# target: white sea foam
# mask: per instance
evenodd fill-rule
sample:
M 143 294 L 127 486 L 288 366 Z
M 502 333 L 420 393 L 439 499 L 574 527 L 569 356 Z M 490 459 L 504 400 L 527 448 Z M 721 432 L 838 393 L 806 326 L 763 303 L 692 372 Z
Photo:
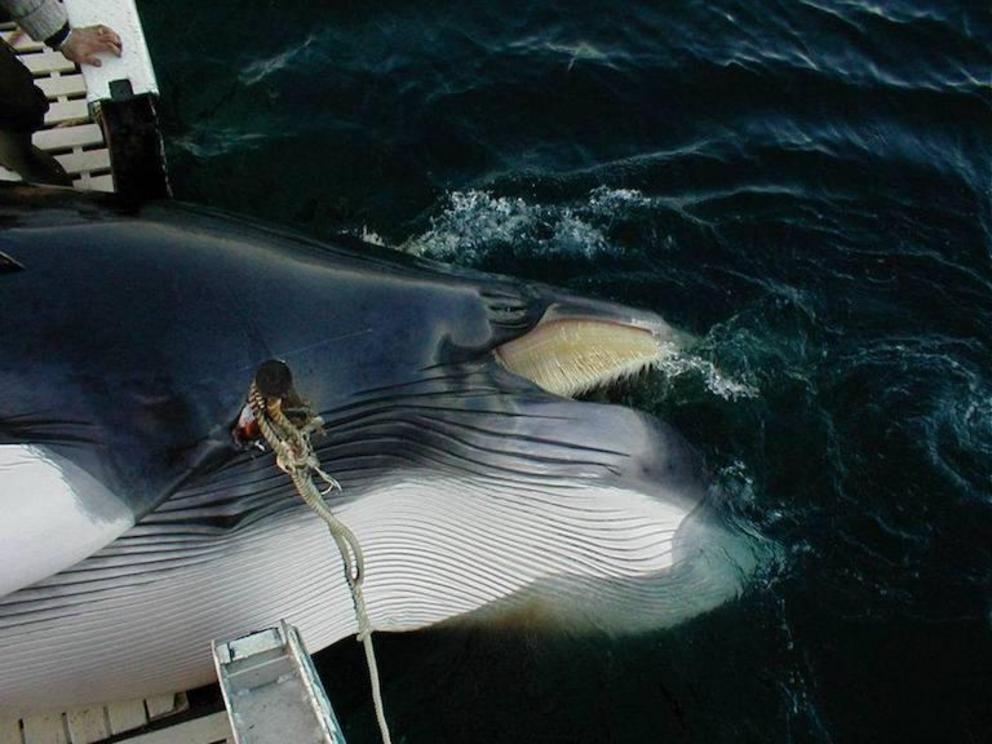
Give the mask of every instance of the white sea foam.
M 519 197 L 496 196 L 487 191 L 474 190 L 451 193 L 443 210 L 431 220 L 429 230 L 411 240 L 403 247 L 410 252 L 438 259 L 470 264 L 479 262 L 495 251 L 506 250 L 508 246 L 516 250 L 525 249 L 536 255 L 567 256 L 590 258 L 620 253 L 622 248 L 609 240 L 606 230 L 618 210 L 651 203 L 650 199 L 634 190 L 601 188 L 589 193 L 585 200 L 570 206 L 548 205 L 529 202 Z
M 378 233 L 364 224 L 358 236 L 365 242 L 381 247 L 388 247 L 386 240 Z
M 240 82 L 245 85 L 252 85 L 261 81 L 270 75 L 291 65 L 299 57 L 307 52 L 318 39 L 316 35 L 310 34 L 305 40 L 279 53 L 266 58 L 254 61 L 244 67 L 239 76 Z
M 437 259 L 469 263 L 478 262 L 496 247 L 531 239 L 539 218 L 540 207 L 533 207 L 520 198 L 496 197 L 488 192 L 471 190 L 466 192 L 454 192 L 448 195 L 448 203 L 440 214 L 432 218 L 430 228 L 423 234 L 408 241 L 404 248 L 409 252 Z
M 264 140 L 269 136 L 258 132 L 245 132 L 230 128 L 195 130 L 186 136 L 175 138 L 173 144 L 197 157 L 203 159 L 225 155 L 232 152 L 255 149 Z
M 760 394 L 757 387 L 736 380 L 724 373 L 710 360 L 684 348 L 681 344 L 674 342 L 667 342 L 662 345 L 661 357 L 653 366 L 670 379 L 688 375 L 699 375 L 708 391 L 721 398 L 731 401 L 756 397 Z
M 605 186 L 601 186 L 590 192 L 588 202 L 589 209 L 595 214 L 613 217 L 620 210 L 649 207 L 656 204 L 656 199 L 646 196 L 637 189 L 614 189 Z

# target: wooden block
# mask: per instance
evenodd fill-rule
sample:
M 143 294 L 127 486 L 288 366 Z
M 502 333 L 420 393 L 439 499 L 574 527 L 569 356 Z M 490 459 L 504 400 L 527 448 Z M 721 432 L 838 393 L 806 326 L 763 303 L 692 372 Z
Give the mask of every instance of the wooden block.
M 112 734 L 119 734 L 143 726 L 147 721 L 146 709 L 142 699 L 134 699 L 136 700 L 118 702 L 106 706 Z
M 20 720 L 16 718 L 4 718 L 0 720 L 0 744 L 23 744 Z
M 19 55 L 19 59 L 34 75 L 38 75 L 55 71 L 64 72 L 72 72 L 76 70 L 75 64 L 64 57 L 61 53 L 55 52 L 43 52 L 39 53 L 29 53 Z
M 215 744 L 219 742 L 234 741 L 226 712 L 223 711 L 145 734 L 123 740 L 120 744 Z
M 45 94 L 48 98 L 52 99 L 61 96 L 85 96 L 86 92 L 85 80 L 81 74 L 67 74 L 54 77 L 45 77 L 36 79 L 35 83 Z
M 12 46 L 16 52 L 35 51 L 40 51 L 45 48 L 43 43 L 35 41 L 26 33 L 21 32 L 16 42 Z M 5 42 L 10 43 L 10 39 L 20 30 L 15 28 L 14 29 L 4 30 L 0 31 L 0 34 Z
M 74 184 L 77 189 L 85 190 L 107 192 L 114 192 L 115 189 L 112 174 L 103 175 L 92 177 L 78 181 Z
M 100 149 L 68 153 L 56 156 L 56 159 L 68 173 L 75 174 L 110 169 L 110 163 L 109 150 Z
M 44 118 L 45 124 L 50 125 L 65 121 L 79 122 L 81 123 L 89 119 L 89 110 L 85 99 L 79 99 L 60 102 L 55 102 L 51 103 L 49 109 Z
M 103 144 L 103 137 L 100 128 L 97 124 L 84 124 L 77 126 L 69 126 L 37 131 L 33 136 L 33 144 L 40 148 L 48 151 Z
M 23 719 L 25 744 L 68 744 L 61 714 L 52 714 L 27 717 Z
M 173 712 L 179 707 L 177 699 L 177 695 L 174 693 L 146 698 L 145 703 L 149 719 L 152 720 L 159 718 Z
M 107 738 L 111 734 L 104 717 L 104 711 L 102 707 L 71 710 L 66 713 L 66 717 L 69 733 L 69 737 L 72 744 L 91 744 Z
M 189 709 L 190 705 L 187 692 L 183 691 L 176 694 L 176 707 L 173 713 L 178 713 L 183 712 Z

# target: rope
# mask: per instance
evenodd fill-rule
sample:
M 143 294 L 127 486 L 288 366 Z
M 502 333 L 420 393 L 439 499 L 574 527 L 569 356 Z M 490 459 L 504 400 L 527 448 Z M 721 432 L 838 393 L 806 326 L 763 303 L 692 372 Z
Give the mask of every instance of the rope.
M 358 629 L 357 638 L 363 645 L 368 668 L 375 711 L 383 743 L 391 744 L 391 737 L 385 717 L 377 665 L 372 642 L 372 627 L 368 618 L 362 587 L 365 572 L 363 551 L 355 534 L 333 514 L 323 497 L 336 489 L 341 490 L 340 484 L 321 468 L 310 441 L 310 434 L 321 426 L 323 420 L 310 414 L 302 428 L 296 425 L 284 414 L 281 398 L 265 398 L 253 381 L 248 396 L 249 405 L 263 435 L 275 454 L 277 466 L 289 475 L 301 498 L 327 525 L 341 555 L 346 581 L 351 592 Z M 314 482 L 314 473 L 327 485 L 322 492 Z

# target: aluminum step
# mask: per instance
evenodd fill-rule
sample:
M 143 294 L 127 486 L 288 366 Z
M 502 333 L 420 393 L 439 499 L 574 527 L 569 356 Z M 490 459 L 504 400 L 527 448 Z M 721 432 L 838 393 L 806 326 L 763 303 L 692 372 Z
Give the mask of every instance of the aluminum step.
M 215 641 L 213 645 L 214 660 L 236 744 L 345 744 L 344 735 L 297 629 L 283 621 L 280 625 L 226 641 Z

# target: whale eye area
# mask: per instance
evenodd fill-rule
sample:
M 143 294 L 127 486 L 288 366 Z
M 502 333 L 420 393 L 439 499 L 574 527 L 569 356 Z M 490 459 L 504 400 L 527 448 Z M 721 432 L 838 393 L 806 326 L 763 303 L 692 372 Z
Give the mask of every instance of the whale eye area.
M 526 334 L 501 345 L 495 351 L 496 358 L 507 370 L 529 380 L 548 392 L 565 397 L 574 397 L 607 386 L 634 375 L 658 361 L 661 355 L 659 340 L 648 330 L 615 322 L 581 319 L 562 319 L 542 323 Z

